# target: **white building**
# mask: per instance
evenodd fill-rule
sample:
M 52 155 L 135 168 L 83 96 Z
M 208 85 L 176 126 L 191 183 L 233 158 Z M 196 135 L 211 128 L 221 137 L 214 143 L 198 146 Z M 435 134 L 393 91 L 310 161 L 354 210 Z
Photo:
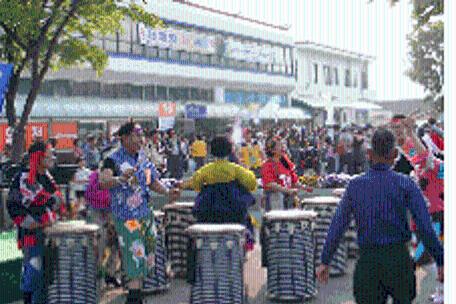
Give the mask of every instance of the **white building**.
M 369 89 L 368 69 L 373 57 L 327 46 L 310 42 L 296 42 L 296 69 L 297 85 L 293 95 L 294 103 L 303 104 L 314 109 L 323 109 L 327 114 L 326 118 L 321 117 L 317 123 L 321 124 L 325 122 L 329 125 L 337 123 L 343 126 L 352 123 L 362 124 L 368 122 L 368 111 L 381 108 L 368 101 L 375 100 L 375 92 Z
M 291 105 L 290 95 L 295 88 L 294 43 L 288 29 L 194 4 L 189 1 L 167 0 L 149 0 L 145 9 L 161 18 L 167 24 L 165 29 L 150 29 L 141 24 L 126 21 L 123 33 L 99 38 L 95 43 L 109 54 L 109 63 L 103 75 L 99 78 L 89 66 L 63 70 L 48 74 L 31 116 L 32 120 L 62 119 L 79 121 L 80 125 L 97 123 L 105 127 L 130 117 L 146 120 L 158 117 L 159 102 L 176 103 L 177 118 L 185 116 L 185 104 L 195 104 L 204 106 L 207 118 L 230 118 L 242 113 L 249 115 L 245 109 L 258 109 L 271 102 L 280 103 L 282 113 L 277 113 L 277 117 L 289 117 L 291 111 L 294 117 L 305 117 L 301 109 L 285 109 Z M 31 83 L 25 78 L 21 85 L 20 94 L 24 94 Z M 20 95 L 17 108 L 19 115 L 23 107 L 24 95 Z

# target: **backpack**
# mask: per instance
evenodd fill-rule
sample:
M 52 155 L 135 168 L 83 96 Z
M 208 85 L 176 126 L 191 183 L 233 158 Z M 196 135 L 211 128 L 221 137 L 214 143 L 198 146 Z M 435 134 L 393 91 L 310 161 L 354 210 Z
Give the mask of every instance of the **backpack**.
M 86 189 L 85 196 L 86 201 L 88 205 L 95 209 L 106 209 L 110 208 L 111 198 L 110 192 L 108 189 L 104 190 L 100 190 L 99 180 L 98 182 L 99 174 L 97 170 L 91 173 L 89 178 L 89 182 Z

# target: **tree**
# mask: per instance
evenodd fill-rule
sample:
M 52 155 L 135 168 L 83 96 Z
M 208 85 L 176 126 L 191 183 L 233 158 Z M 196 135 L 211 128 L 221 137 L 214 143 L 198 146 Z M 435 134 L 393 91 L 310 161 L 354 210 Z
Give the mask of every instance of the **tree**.
M 444 25 L 443 21 L 444 5 L 444 0 L 414 0 L 414 7 L 413 15 L 414 23 L 414 29 L 408 36 L 409 45 L 411 50 L 409 54 L 411 65 L 406 74 L 414 81 L 422 85 L 425 89 L 427 93 L 426 100 L 432 101 L 436 102 L 437 107 L 443 110 L 443 93 L 442 91 L 444 83 Z
M 409 57 L 411 66 L 406 73 L 412 81 L 416 82 L 423 86 L 427 94 L 424 100 L 435 102 L 440 111 L 443 111 L 443 93 L 442 91 L 444 83 L 444 25 L 443 21 L 444 7 L 444 0 L 412 0 L 413 8 L 412 18 L 414 19 L 414 26 L 413 31 L 407 36 L 410 48 Z M 401 0 L 388 0 L 392 6 Z
M 93 44 L 96 35 L 107 35 L 123 31 L 122 21 L 128 18 L 134 21 L 142 22 L 151 27 L 163 26 L 163 22 L 157 17 L 145 11 L 142 4 L 140 5 L 131 0 L 127 4 L 120 0 L 0 0 L 0 61 L 4 61 L 14 64 L 14 70 L 6 97 L 6 114 L 9 126 L 13 128 L 13 161 L 18 162 L 23 153 L 25 128 L 43 80 L 49 69 L 55 70 L 88 62 L 100 76 L 108 62 L 108 56 L 104 51 Z M 15 101 L 19 86 L 21 75 L 27 72 L 31 74 L 31 87 L 27 95 L 24 109 L 19 119 L 16 114 Z

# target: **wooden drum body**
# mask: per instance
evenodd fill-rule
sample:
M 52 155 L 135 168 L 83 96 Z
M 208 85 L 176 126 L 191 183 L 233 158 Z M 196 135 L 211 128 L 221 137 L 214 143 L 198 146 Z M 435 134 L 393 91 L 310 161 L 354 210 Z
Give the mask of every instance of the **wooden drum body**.
M 193 202 L 185 202 L 183 203 L 176 203 L 164 206 L 163 209 L 165 213 L 165 219 L 167 222 L 165 229 L 168 259 L 171 266 L 171 271 L 179 278 L 185 278 L 187 273 L 187 252 L 189 244 L 189 235 L 185 232 L 187 228 L 196 222 L 195 218 L 192 214 Z
M 314 211 L 293 210 L 271 211 L 265 214 L 263 219 L 265 240 L 263 250 L 265 250 L 264 254 L 267 261 L 267 284 L 268 298 L 277 301 L 300 301 L 307 300 L 317 295 L 315 269 L 315 242 L 313 234 L 313 222 L 317 215 Z
M 329 196 L 327 197 L 315 197 L 302 200 L 304 210 L 312 210 L 317 213 L 317 217 L 315 221 L 315 227 L 314 234 L 316 239 L 317 249 L 317 259 L 316 266 L 318 267 L 321 263 L 321 256 L 332 219 L 334 216 L 339 203 L 340 199 L 336 197 Z M 346 274 L 348 255 L 348 246 L 346 236 L 344 236 L 339 245 L 330 264 L 330 275 L 335 276 L 340 276 Z
M 170 286 L 170 282 L 168 265 L 168 261 L 165 238 L 165 213 L 160 211 L 154 211 L 154 220 L 156 228 L 156 240 L 155 261 L 155 265 L 153 273 L 150 273 L 148 277 L 144 281 L 144 291 L 149 292 L 157 292 L 161 291 L 168 290 Z
M 192 286 L 190 304 L 197 304 L 222 303 L 227 304 L 243 304 L 245 296 L 243 274 L 244 252 L 244 248 L 246 228 L 242 225 L 230 224 L 198 224 L 190 227 L 187 230 L 195 244 L 195 278 Z
M 94 304 L 98 303 L 97 277 L 97 266 L 94 248 L 94 244 L 96 233 L 99 228 L 97 225 L 87 224 L 83 221 L 73 221 L 71 222 L 62 222 L 45 229 L 46 239 L 47 245 L 52 244 L 55 248 L 56 255 L 52 255 L 55 259 L 54 267 L 52 271 L 53 279 L 48 287 L 46 303 L 51 304 L 55 303 L 62 304 Z

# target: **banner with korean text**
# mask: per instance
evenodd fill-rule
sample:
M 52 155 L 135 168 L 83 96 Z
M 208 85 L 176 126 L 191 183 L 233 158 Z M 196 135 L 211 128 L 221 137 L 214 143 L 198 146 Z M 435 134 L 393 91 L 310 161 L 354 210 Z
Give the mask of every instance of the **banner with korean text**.
M 48 125 L 47 123 L 39 122 L 33 122 L 26 125 L 26 149 L 28 149 L 33 142 L 34 142 L 36 138 L 40 138 L 44 141 L 47 141 L 48 137 Z

